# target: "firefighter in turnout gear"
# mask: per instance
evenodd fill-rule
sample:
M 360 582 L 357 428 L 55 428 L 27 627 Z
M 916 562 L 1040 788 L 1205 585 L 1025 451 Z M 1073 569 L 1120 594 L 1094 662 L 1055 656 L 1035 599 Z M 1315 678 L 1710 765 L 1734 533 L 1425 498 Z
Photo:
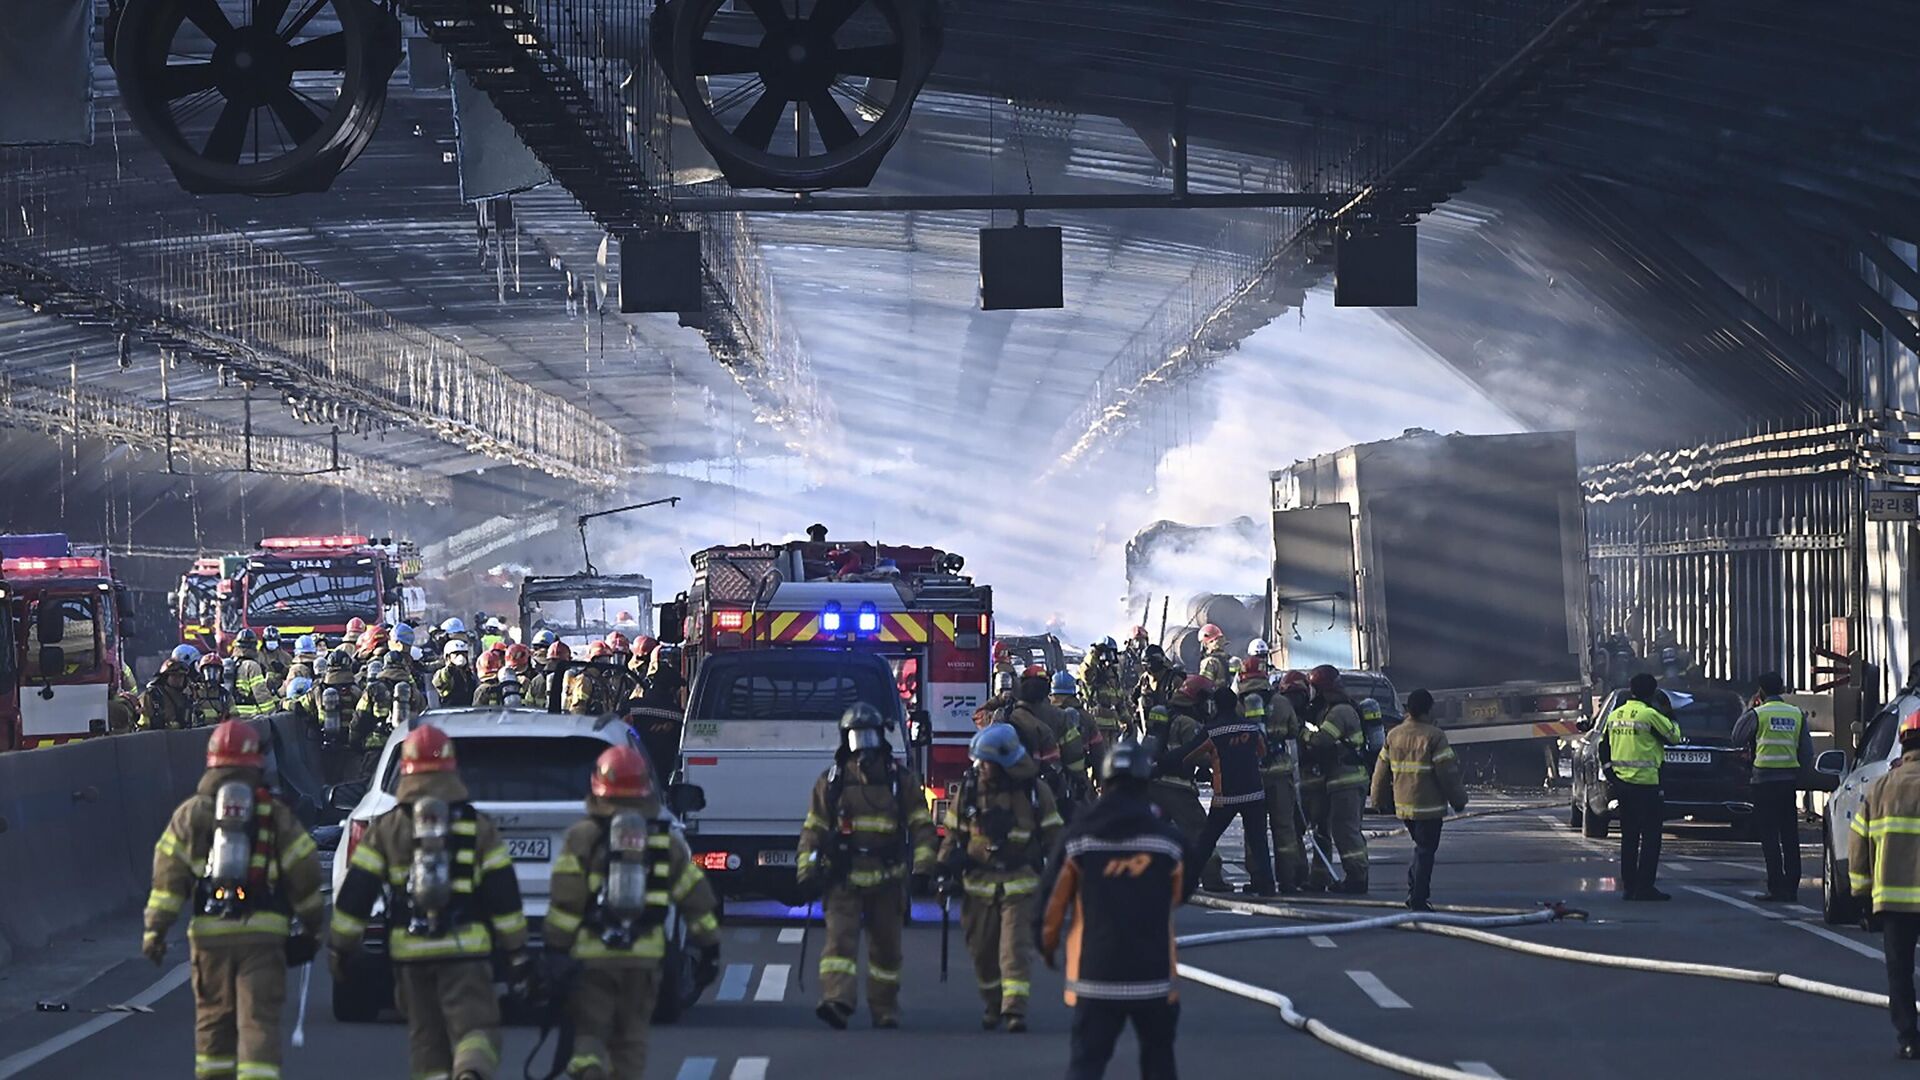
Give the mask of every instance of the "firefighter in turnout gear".
M 206 770 L 193 795 L 176 809 L 154 848 L 151 892 L 147 901 L 142 953 L 158 966 L 166 959 L 168 931 L 184 911 L 187 915 L 196 1021 L 195 1076 L 198 1080 L 273 1080 L 280 1076 L 282 1011 L 288 965 L 310 962 L 317 951 L 316 935 L 325 911 L 317 846 L 291 811 L 266 789 L 260 732 L 244 721 L 227 721 L 214 730 L 207 743 Z
M 1131 694 L 1146 670 L 1145 653 L 1149 646 L 1149 635 L 1144 625 L 1134 625 L 1130 630 L 1123 649 L 1118 657 L 1121 687 Z
M 1322 664 L 1308 674 L 1313 696 L 1313 720 L 1304 726 L 1307 750 L 1319 759 L 1324 786 L 1325 824 L 1328 837 L 1338 854 L 1345 877 L 1341 891 L 1356 894 L 1368 892 L 1368 852 L 1361 825 L 1369 778 L 1364 766 L 1365 735 L 1360 715 L 1341 685 L 1338 669 Z M 1310 870 L 1315 876 L 1325 874 L 1324 868 L 1317 865 Z
M 1153 706 L 1169 704 L 1175 692 L 1186 678 L 1186 673 L 1176 666 L 1172 665 L 1162 649 L 1156 645 L 1147 645 L 1144 651 L 1143 672 L 1131 690 L 1136 720 L 1143 719 Z
M 1081 698 L 1104 742 L 1110 745 L 1118 741 L 1127 716 L 1127 693 L 1122 681 L 1122 673 L 1117 644 L 1109 637 L 1095 643 L 1082 667 L 1080 681 Z
M 547 645 L 543 664 L 534 674 L 526 689 L 525 702 L 535 708 L 545 709 L 549 707 L 549 696 L 554 680 L 562 679 L 567 664 L 571 659 L 571 649 L 565 642 L 554 640 Z
M 384 661 L 377 675 L 368 680 L 357 705 L 351 737 L 355 747 L 373 751 L 379 750 L 396 731 L 404 730 L 409 720 L 423 711 L 425 704 L 420 681 L 410 655 L 414 640 L 413 629 L 403 622 L 392 628 Z
M 504 691 L 501 681 L 501 674 L 505 668 L 504 654 L 499 651 L 489 651 L 481 654 L 476 664 L 477 680 L 470 704 L 479 707 L 503 707 L 505 700 Z
M 349 724 L 356 711 L 361 691 L 356 683 L 351 652 L 341 647 L 330 654 L 325 669 L 315 689 L 315 713 L 321 725 L 323 743 L 330 746 L 344 746 L 347 742 Z M 330 703 L 328 697 L 330 691 L 334 695 Z
M 697 948 L 702 984 L 718 974 L 720 948 L 715 896 L 685 842 L 671 831 L 672 819 L 662 813 L 647 758 L 629 745 L 605 749 L 595 763 L 586 804 L 587 816 L 567 830 L 551 876 L 551 904 L 543 924 L 545 949 L 578 963 L 581 971 L 566 1004 L 579 1041 L 566 1067 L 569 1076 L 583 1080 L 642 1077 L 645 1073 L 649 1027 L 661 985 L 661 965 L 666 953 L 665 923 L 671 909 L 677 907 Z
M 876 708 L 861 702 L 847 709 L 840 720 L 841 741 L 834 764 L 814 784 L 795 859 L 801 887 L 822 891 L 825 932 L 819 963 L 821 999 L 815 1013 L 830 1026 L 843 1030 L 854 1012 L 857 986 L 857 953 L 863 922 L 868 942 L 868 1004 L 876 1028 L 895 1028 L 899 1022 L 898 1000 L 907 878 L 931 875 L 934 862 L 934 829 L 915 776 L 895 762 L 884 735 L 884 721 Z
M 432 683 L 442 707 L 465 707 L 473 704 L 477 678 L 471 665 L 470 644 L 463 638 L 450 638 L 443 646 L 443 663 L 433 677 Z
M 1263 786 L 1266 794 L 1268 822 L 1273 844 L 1277 889 L 1284 894 L 1299 890 L 1307 874 L 1297 817 L 1300 801 L 1296 788 L 1300 731 L 1299 708 L 1305 704 L 1307 685 L 1304 674 L 1291 670 L 1284 675 L 1281 689 L 1265 694 L 1265 731 L 1268 756 L 1262 766 Z M 1256 693 L 1268 684 L 1265 669 L 1243 670 L 1241 684 Z
M 1853 816 L 1848 841 L 1848 889 L 1854 900 L 1881 922 L 1888 977 L 1891 1018 L 1898 1034 L 1898 1057 L 1907 1060 L 1920 1059 L 1920 1025 L 1916 1019 L 1914 965 L 1916 942 L 1920 940 L 1920 833 L 1914 826 L 1920 819 L 1920 709 L 1905 713 L 1897 730 L 1901 758 L 1868 786 L 1858 812 Z
M 269 626 L 262 631 L 259 659 L 266 673 L 268 691 L 277 696 L 289 673 L 292 663 L 289 653 L 283 648 L 279 627 Z
M 982 1027 L 992 1031 L 1004 1021 L 1008 1032 L 1025 1032 L 1037 893 L 1046 854 L 1052 849 L 1063 823 L 1050 791 L 1040 782 L 1038 767 L 1009 725 L 995 723 L 976 733 L 968 751 L 976 766 L 961 781 L 960 793 L 948 806 L 937 886 L 943 896 L 963 892 L 962 923 L 984 1005 Z
M 994 720 L 1010 724 L 1018 734 L 1023 745 L 1042 767 L 1058 769 L 1062 761 L 1060 734 L 1067 722 L 1047 700 L 1051 689 L 1050 682 L 1043 669 L 1036 665 L 1029 668 L 1018 682 L 1015 701 L 998 710 Z
M 562 708 L 567 714 L 596 715 L 611 711 L 616 701 L 616 685 L 619 673 L 613 669 L 614 649 L 604 641 L 594 641 L 589 646 L 584 659 L 600 667 L 575 667 L 565 675 Z
M 297 638 L 294 646 L 292 663 L 288 670 L 288 678 L 301 677 L 318 680 L 320 674 L 318 662 L 318 639 L 312 634 L 305 634 Z
M 1155 766 L 1150 749 L 1124 738 L 1101 761 L 1102 799 L 1070 826 L 1048 872 L 1039 942 L 1048 967 L 1056 966 L 1056 952 L 1065 944 L 1065 1002 L 1074 1009 L 1067 1080 L 1098 1080 L 1103 1077 L 1119 1034 L 1131 1021 L 1138 1040 L 1142 1080 L 1176 1080 L 1174 1044 L 1179 1012 L 1173 916 L 1193 890 L 1188 852 L 1180 831 L 1159 817 L 1147 790 Z
M 206 653 L 197 663 L 198 678 L 192 684 L 192 696 L 197 716 L 196 726 L 213 726 L 228 718 L 235 712 L 233 698 L 225 683 L 224 667 L 219 657 L 213 653 Z
M 1137 739 L 1155 757 L 1149 796 L 1181 833 L 1189 846 L 1196 846 L 1206 827 L 1207 815 L 1199 800 L 1194 777 L 1196 763 L 1209 755 L 1205 726 L 1214 686 L 1204 676 L 1188 676 L 1165 706 L 1155 706 L 1148 712 Z M 1226 891 L 1218 856 L 1208 861 L 1202 875 L 1204 886 L 1211 891 Z
M 1199 636 L 1202 648 L 1202 655 L 1199 672 L 1214 682 L 1216 686 L 1229 686 L 1233 657 L 1225 633 L 1216 625 L 1209 623 L 1202 627 Z
M 268 683 L 267 669 L 258 657 L 258 638 L 252 630 L 243 628 L 235 636 L 232 647 L 233 667 L 231 685 L 233 695 L 232 714 L 242 718 L 271 713 L 274 707 L 274 694 Z
M 1091 742 L 1086 731 L 1085 713 L 1078 697 L 1078 684 L 1070 672 L 1062 670 L 1051 676 L 1049 704 L 1054 715 L 1060 722 L 1056 730 L 1061 766 L 1065 771 L 1070 796 L 1075 802 L 1086 798 L 1092 790 L 1090 768 Z
M 140 727 L 146 730 L 183 729 L 195 726 L 196 712 L 190 686 L 192 676 L 191 665 L 198 652 L 190 645 L 180 645 L 162 666 L 143 693 L 139 701 Z M 188 650 L 192 657 L 182 660 L 182 650 Z
M 528 934 L 517 882 L 505 844 L 493 822 L 475 810 L 459 774 L 453 739 L 429 724 L 412 732 L 401 745 L 396 807 L 375 818 L 351 853 L 349 870 L 337 896 L 331 926 L 331 958 L 337 978 L 360 945 L 376 901 L 384 900 L 397 1008 L 408 1021 L 411 1076 L 491 1080 L 498 1065 L 499 1004 L 493 989 L 491 956 L 496 950 L 510 956 L 510 986 L 529 983 L 533 964 L 525 952 Z
M 1432 871 L 1448 806 L 1457 812 L 1464 810 L 1469 800 L 1457 758 L 1443 731 L 1429 720 L 1434 700 L 1429 690 L 1417 689 L 1408 695 L 1406 719 L 1390 731 L 1375 767 L 1372 783 L 1372 803 L 1380 808 L 1392 803 L 1396 814 L 1403 821 L 1415 848 L 1408 872 L 1409 890 L 1406 905 L 1412 911 L 1431 911 L 1430 894 Z
M 1212 801 L 1204 829 L 1194 853 L 1195 861 L 1213 865 L 1216 845 L 1230 823 L 1238 817 L 1243 827 L 1247 870 L 1251 880 L 1245 891 L 1265 897 L 1277 894 L 1267 841 L 1265 796 L 1261 765 L 1266 758 L 1264 698 L 1253 692 L 1241 697 L 1231 687 L 1221 686 L 1216 690 L 1202 750 L 1212 773 Z

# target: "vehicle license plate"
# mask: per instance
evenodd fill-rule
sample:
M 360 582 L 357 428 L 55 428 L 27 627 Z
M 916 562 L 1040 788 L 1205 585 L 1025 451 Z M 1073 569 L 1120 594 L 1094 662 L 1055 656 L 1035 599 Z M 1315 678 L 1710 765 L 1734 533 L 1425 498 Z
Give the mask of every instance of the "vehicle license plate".
M 796 865 L 796 852 L 791 850 L 769 850 L 758 853 L 757 862 L 758 866 L 771 866 L 790 867 Z
M 1469 701 L 1466 705 L 1465 711 L 1467 719 L 1475 721 L 1496 719 L 1502 714 L 1501 706 L 1498 701 Z
M 1702 750 L 1667 750 L 1664 755 L 1664 762 L 1674 764 L 1710 764 L 1712 759 L 1711 752 Z
M 551 837 L 507 837 L 505 839 L 510 859 L 517 861 L 549 861 L 551 857 Z

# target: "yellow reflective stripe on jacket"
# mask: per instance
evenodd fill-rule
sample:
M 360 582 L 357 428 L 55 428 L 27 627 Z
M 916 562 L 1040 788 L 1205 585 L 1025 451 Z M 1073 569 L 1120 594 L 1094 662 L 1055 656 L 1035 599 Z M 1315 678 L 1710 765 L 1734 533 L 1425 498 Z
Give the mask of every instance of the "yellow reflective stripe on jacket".
M 491 952 L 492 940 L 486 925 L 479 923 L 461 924 L 442 937 L 416 936 L 403 927 L 393 927 L 390 938 L 390 950 L 394 961 L 409 962 L 484 956 Z
M 190 921 L 188 933 L 189 939 L 195 939 L 270 934 L 282 937 L 286 936 L 292 931 L 288 915 L 267 911 L 257 911 L 239 919 L 229 919 L 210 916 L 196 916 Z
M 558 909 L 550 908 L 544 919 L 544 927 L 549 931 L 561 934 L 572 934 L 578 930 L 583 920 L 582 915 Z
M 384 855 L 369 844 L 362 843 L 355 846 L 349 860 L 350 867 L 361 869 L 379 877 L 386 877 L 388 868 Z
M 309 833 L 301 832 L 283 851 L 279 861 L 282 868 L 289 870 L 299 862 L 317 853 L 317 845 Z
M 482 873 L 511 869 L 511 860 L 505 845 L 496 845 L 488 850 L 481 864 Z
M 1389 759 L 1390 771 L 1395 775 L 1429 773 L 1433 771 L 1433 766 L 1430 762 L 1418 761 L 1405 761 Z
M 156 856 L 175 859 L 190 866 L 190 858 L 185 842 L 169 828 L 163 831 L 155 846 Z
M 494 932 L 503 936 L 509 936 L 526 932 L 528 928 L 527 920 L 522 912 L 516 911 L 509 914 L 493 916 L 490 921 Z
M 182 909 L 185 899 L 183 895 L 156 888 L 151 891 L 146 903 L 146 910 L 151 912 L 155 911 L 176 914 Z
M 703 877 L 703 873 L 695 862 L 689 861 L 684 867 L 674 882 L 671 889 L 671 900 L 676 903 L 682 900 L 699 884 Z
M 1879 837 L 1889 834 L 1912 835 L 1920 835 L 1920 817 L 1900 816 L 1891 816 L 1873 819 L 1866 823 L 1866 831 L 1862 832 L 1862 822 L 1866 820 L 1863 813 L 1856 816 L 1853 823 L 1853 830 L 1869 837 Z
M 697 936 L 710 936 L 717 935 L 719 926 L 716 916 L 710 911 L 689 922 L 689 930 Z

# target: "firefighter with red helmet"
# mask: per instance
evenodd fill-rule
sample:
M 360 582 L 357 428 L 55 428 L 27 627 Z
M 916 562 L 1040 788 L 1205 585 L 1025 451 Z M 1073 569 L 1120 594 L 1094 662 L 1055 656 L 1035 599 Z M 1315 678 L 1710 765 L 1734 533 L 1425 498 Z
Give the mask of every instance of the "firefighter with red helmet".
M 618 674 L 613 647 L 605 641 L 594 641 L 589 646 L 584 658 L 593 667 L 575 667 L 568 671 L 564 680 L 562 709 L 566 712 L 579 715 L 597 715 L 610 712 L 616 701 L 616 681 Z
M 201 657 L 196 665 L 197 679 L 193 681 L 192 696 L 197 717 L 196 726 L 212 726 L 230 717 L 233 712 L 233 694 L 227 689 L 223 662 L 217 654 L 210 652 Z
M 1207 825 L 1207 815 L 1199 800 L 1195 779 L 1196 765 L 1210 759 L 1211 749 L 1205 728 L 1215 688 L 1210 679 L 1197 675 L 1187 676 L 1165 705 L 1150 705 L 1142 721 L 1139 741 L 1154 754 L 1154 767 L 1148 794 L 1166 818 L 1181 830 L 1190 848 L 1196 847 Z M 1202 886 L 1212 891 L 1226 891 L 1219 858 L 1215 855 L 1209 860 L 1202 873 Z
M 543 663 L 540 669 L 534 673 L 527 687 L 526 703 L 538 708 L 548 708 L 550 688 L 555 679 L 561 678 L 572 656 L 570 647 L 564 642 L 556 639 L 547 645 Z
M 526 952 L 528 928 L 512 863 L 496 825 L 473 807 L 470 795 L 458 772 L 454 740 L 437 727 L 425 724 L 402 742 L 396 807 L 374 819 L 349 856 L 350 867 L 337 897 L 331 925 L 330 959 L 337 978 L 354 959 L 376 902 L 384 902 L 397 1008 L 408 1021 L 411 1076 L 450 1077 L 454 1080 L 492 1080 L 499 1062 L 499 1004 L 494 991 L 491 958 L 496 951 L 509 956 L 509 987 L 521 992 L 533 982 L 533 966 Z
M 1130 692 L 1139 682 L 1146 669 L 1145 656 L 1150 641 L 1146 626 L 1135 624 L 1129 631 L 1119 653 L 1119 663 L 1121 686 Z
M 195 1077 L 277 1079 L 281 1060 L 281 1017 L 288 966 L 310 962 L 318 949 L 316 936 L 325 912 L 317 846 L 289 808 L 274 798 L 265 785 L 265 761 L 260 732 L 250 723 L 230 719 L 216 728 L 207 742 L 206 770 L 193 795 L 176 808 L 154 848 L 151 891 L 146 906 L 141 952 L 157 966 L 166 960 L 168 932 L 183 913 L 187 914 L 196 1020 Z
M 1313 695 L 1309 720 L 1303 727 L 1306 752 L 1318 759 L 1325 790 L 1324 834 L 1338 854 L 1345 877 L 1341 891 L 1363 895 L 1368 889 L 1368 852 L 1361 824 L 1369 777 L 1365 767 L 1366 738 L 1360 713 L 1346 694 L 1337 669 L 1330 665 L 1319 665 L 1307 675 Z M 1319 881 L 1326 869 L 1318 864 L 1310 869 L 1310 881 Z
M 503 696 L 509 704 L 516 706 L 526 704 L 526 692 L 535 673 L 532 650 L 524 644 L 513 642 L 506 648 L 501 676 Z
M 390 631 L 384 627 L 375 627 L 376 638 L 387 643 L 378 674 L 367 679 L 365 688 L 357 704 L 351 737 L 356 747 L 375 753 L 398 731 L 403 731 L 411 719 L 425 709 L 424 682 L 413 661 L 411 651 L 415 643 L 415 632 L 409 624 L 397 623 Z
M 1202 652 L 1199 672 L 1214 682 L 1216 686 L 1230 686 L 1232 672 L 1231 667 L 1232 655 L 1227 637 L 1222 629 L 1216 624 L 1208 623 L 1201 628 L 1199 635 Z
M 139 726 L 146 730 L 183 729 L 195 726 L 196 715 L 191 686 L 192 664 L 199 655 L 198 650 L 191 645 L 181 644 L 166 660 L 141 696 L 139 704 Z
M 699 983 L 706 984 L 718 975 L 720 946 L 715 896 L 684 840 L 671 831 L 672 818 L 663 813 L 647 758 L 631 746 L 614 746 L 602 752 L 593 768 L 585 818 L 568 829 L 553 868 L 550 906 L 543 923 L 545 949 L 578 963 L 581 970 L 566 1004 L 578 1038 L 566 1074 L 579 1080 L 642 1077 L 645 1069 L 650 1021 L 661 986 L 661 969 L 666 947 L 665 922 L 676 907 L 698 949 Z
M 477 680 L 471 703 L 477 707 L 505 707 L 505 694 L 500 675 L 505 669 L 504 652 L 489 650 L 481 654 L 475 666 Z

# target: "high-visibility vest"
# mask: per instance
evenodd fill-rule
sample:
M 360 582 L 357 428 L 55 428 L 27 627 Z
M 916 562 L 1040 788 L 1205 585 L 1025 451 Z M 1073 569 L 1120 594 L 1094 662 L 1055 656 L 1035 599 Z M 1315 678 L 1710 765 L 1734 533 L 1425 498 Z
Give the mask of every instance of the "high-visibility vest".
M 1682 736 L 1673 721 L 1649 705 L 1634 699 L 1629 699 L 1607 716 L 1607 735 L 1614 774 L 1623 782 L 1647 785 L 1658 785 L 1665 744 L 1681 741 Z
M 1794 705 L 1776 699 L 1764 702 L 1755 708 L 1757 724 L 1753 766 L 1757 768 L 1796 769 L 1802 764 L 1798 758 L 1798 744 L 1805 722 L 1805 714 Z

